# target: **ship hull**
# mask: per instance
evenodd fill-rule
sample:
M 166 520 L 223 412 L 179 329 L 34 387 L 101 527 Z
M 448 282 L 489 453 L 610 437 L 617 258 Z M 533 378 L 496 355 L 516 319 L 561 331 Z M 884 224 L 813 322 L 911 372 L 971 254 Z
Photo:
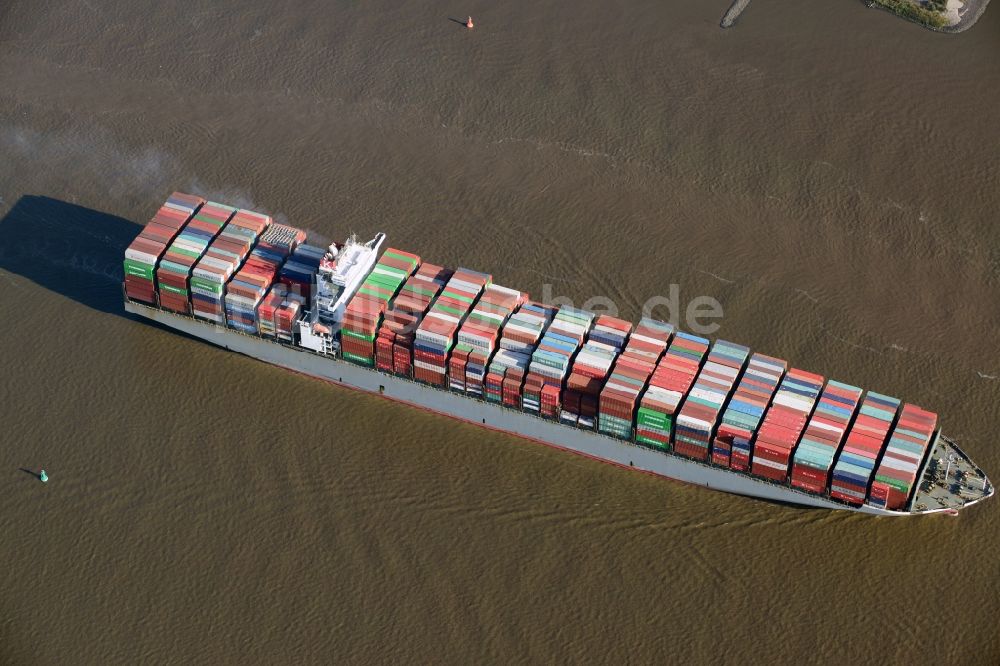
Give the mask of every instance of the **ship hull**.
M 854 507 L 726 469 L 645 448 L 591 431 L 578 429 L 488 402 L 474 399 L 299 348 L 232 331 L 226 328 L 125 300 L 126 311 L 223 348 L 278 366 L 349 388 L 362 391 L 479 426 L 499 431 L 623 467 L 714 490 L 788 504 L 834 510 L 844 510 L 884 516 L 906 516 L 914 513 L 887 510 L 867 505 Z

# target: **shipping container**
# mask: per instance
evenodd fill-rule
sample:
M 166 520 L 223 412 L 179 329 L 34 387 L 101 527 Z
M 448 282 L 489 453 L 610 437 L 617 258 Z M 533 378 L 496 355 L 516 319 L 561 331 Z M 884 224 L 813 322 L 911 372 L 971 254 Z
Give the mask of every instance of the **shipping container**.
M 404 377 L 412 377 L 413 347 L 416 331 L 434 300 L 440 293 L 451 276 L 452 272 L 440 266 L 422 262 L 416 272 L 408 278 L 386 311 L 383 322 L 378 335 L 384 350 L 382 363 L 377 367 Z
M 823 391 L 812 416 L 794 452 L 790 484 L 802 490 L 821 495 L 827 492 L 830 472 L 863 391 L 856 387 L 830 380 Z
M 643 318 L 629 337 L 625 349 L 618 358 L 610 375 L 601 390 L 599 401 L 599 431 L 603 434 L 631 441 L 634 432 L 635 414 L 638 399 L 667 347 L 674 330 L 673 325 L 648 318 Z
M 521 397 L 522 409 L 549 418 L 558 418 L 560 409 L 560 395 L 564 380 L 568 373 L 573 357 L 582 345 L 593 323 L 595 317 L 593 313 L 564 305 L 558 310 L 532 354 Z M 543 390 L 547 386 L 555 387 L 544 391 L 545 400 L 543 401 Z
M 673 434 L 674 421 L 679 405 L 692 386 L 709 346 L 709 340 L 683 332 L 677 332 L 667 351 L 660 360 L 649 379 L 645 392 L 641 396 L 636 418 L 636 441 L 661 450 L 669 450 Z
M 751 474 L 782 483 L 787 481 L 792 454 L 810 418 L 825 381 L 822 376 L 793 368 L 787 372 L 774 396 L 753 442 Z
M 711 459 L 714 464 L 740 471 L 747 471 L 750 466 L 751 444 L 775 391 L 785 372 L 787 365 L 785 361 L 761 354 L 754 353 L 751 357 L 734 394 L 725 409 L 714 438 Z
M 714 344 L 677 416 L 674 435 L 674 446 L 677 453 L 693 459 L 705 461 L 709 458 L 712 440 L 715 434 L 721 411 L 743 369 L 749 354 L 747 347 L 718 339 Z
M 319 247 L 302 243 L 297 246 L 285 262 L 279 273 L 278 281 L 288 287 L 288 293 L 302 295 L 307 304 L 312 296 L 317 272 L 321 263 L 326 257 L 327 251 Z
M 285 261 L 299 243 L 305 242 L 305 232 L 296 228 L 280 224 L 265 224 L 266 228 L 260 233 L 255 245 L 242 266 L 233 276 L 227 284 L 224 299 L 227 324 L 234 329 L 247 333 L 258 333 L 257 308 L 267 292 L 275 282 L 279 272 Z
M 452 375 L 450 388 L 478 396 L 482 395 L 486 367 L 496 350 L 504 327 L 513 312 L 527 301 L 527 294 L 495 284 L 488 284 L 459 330 L 457 338 L 459 346 L 463 346 L 463 376 L 460 380 Z
M 413 375 L 416 380 L 439 387 L 448 387 L 448 363 L 451 352 L 456 342 L 457 333 L 485 288 L 493 282 L 491 275 L 462 268 L 455 271 L 433 303 L 416 330 L 414 345 Z
M 175 191 L 167 200 L 126 250 L 124 259 L 125 291 L 128 298 L 150 304 L 156 304 L 158 289 L 156 282 L 156 274 L 161 260 L 180 232 L 191 220 L 200 206 L 204 205 L 204 199 Z
M 487 373 L 484 379 L 484 396 L 486 400 L 521 409 L 521 398 L 526 374 L 531 361 L 531 356 L 554 317 L 556 312 L 555 308 L 528 301 L 514 312 L 503 327 L 497 351 L 488 362 Z
M 344 358 L 353 362 L 369 366 L 375 366 L 375 340 L 383 319 L 383 314 L 397 293 L 418 267 L 421 261 L 420 256 L 394 248 L 388 248 L 359 287 L 358 291 L 347 304 L 341 331 L 341 347 Z
M 869 495 L 870 503 L 890 510 L 904 510 L 918 481 L 918 477 L 937 429 L 937 415 L 913 404 L 906 403 L 900 411 L 899 416 L 874 475 L 874 479 Z
M 272 222 L 269 216 L 245 210 L 237 210 L 210 245 L 192 270 L 190 282 L 191 290 L 192 313 L 196 317 L 222 325 L 226 324 L 225 299 L 227 284 L 243 264 L 259 237 Z
M 191 280 L 193 276 L 193 270 L 205 253 L 209 246 L 220 233 L 235 211 L 232 207 L 212 202 L 208 202 L 201 206 L 172 242 L 162 257 L 156 272 L 158 294 L 160 306 L 171 311 L 186 314 L 191 314 L 192 304 Z
M 592 430 L 596 427 L 598 400 L 601 392 L 611 374 L 614 364 L 626 345 L 632 327 L 629 322 L 605 315 L 597 317 L 584 345 L 579 351 L 573 361 L 572 367 L 561 396 L 561 404 L 560 420 L 565 423 Z
M 895 398 L 869 391 L 864 398 L 833 468 L 830 483 L 830 497 L 855 505 L 862 505 L 868 494 L 868 486 L 872 479 L 875 466 L 886 444 L 889 432 L 895 420 L 900 401 Z

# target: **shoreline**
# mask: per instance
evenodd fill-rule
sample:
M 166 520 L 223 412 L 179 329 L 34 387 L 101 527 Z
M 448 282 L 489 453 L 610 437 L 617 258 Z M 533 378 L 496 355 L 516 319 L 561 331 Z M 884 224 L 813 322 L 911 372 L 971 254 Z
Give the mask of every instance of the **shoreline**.
M 734 0 L 729 8 L 724 15 L 719 26 L 725 29 L 733 27 L 742 13 L 750 3 L 750 0 Z
M 898 11 L 891 5 L 885 4 L 885 0 L 863 0 L 869 8 L 876 8 L 935 32 L 955 34 L 962 33 L 975 25 L 985 12 L 990 0 L 964 0 L 961 8 L 957 11 L 959 18 L 957 22 L 938 26 L 930 24 L 915 17 L 907 15 Z M 948 12 L 941 12 L 942 17 L 947 17 Z

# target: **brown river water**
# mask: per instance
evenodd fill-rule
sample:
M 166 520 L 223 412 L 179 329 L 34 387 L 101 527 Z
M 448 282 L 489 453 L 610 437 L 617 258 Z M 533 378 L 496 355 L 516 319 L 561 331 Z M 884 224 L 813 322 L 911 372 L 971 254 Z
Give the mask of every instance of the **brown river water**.
M 725 308 L 718 335 L 833 378 L 901 397 L 940 412 L 942 425 L 995 480 L 1000 478 L 1000 225 L 1000 6 L 960 37 L 934 34 L 853 0 L 810 2 L 755 0 L 732 31 L 717 26 L 730 1 L 433 2 L 9 0 L 0 4 L 0 451 L 0 558 L 0 662 L 18 664 L 248 663 L 999 663 L 1000 499 L 950 517 L 886 519 L 776 505 L 649 477 L 329 386 L 125 317 L 118 283 L 122 250 L 171 191 L 180 188 L 265 211 L 329 239 L 386 231 L 392 244 L 437 262 L 489 271 L 500 284 L 582 300 L 606 295 L 633 321 L 645 300 L 679 285 L 681 303 L 705 294 Z M 20 469 L 41 466 L 51 475 L 45 486 Z M 473 32 L 450 19 L 476 18 Z

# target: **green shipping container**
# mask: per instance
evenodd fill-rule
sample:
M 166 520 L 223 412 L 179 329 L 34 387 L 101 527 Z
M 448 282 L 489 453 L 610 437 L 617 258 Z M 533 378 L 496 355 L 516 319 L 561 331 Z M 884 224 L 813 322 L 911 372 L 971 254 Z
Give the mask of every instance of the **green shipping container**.
M 152 265 L 147 264 L 133 260 L 125 259 L 124 262 L 124 270 L 126 275 L 138 276 L 152 281 L 154 278 L 154 269 Z

